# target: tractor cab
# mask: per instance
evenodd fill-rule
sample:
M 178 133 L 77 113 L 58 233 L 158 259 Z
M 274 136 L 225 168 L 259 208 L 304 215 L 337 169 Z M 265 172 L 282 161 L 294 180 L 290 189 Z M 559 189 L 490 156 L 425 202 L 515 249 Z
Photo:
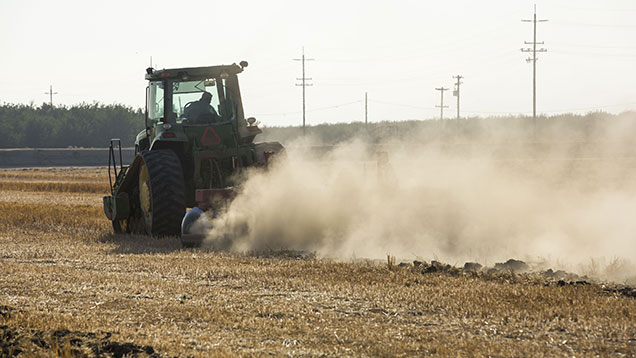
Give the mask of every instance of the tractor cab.
M 155 146 L 172 146 L 172 142 L 191 142 L 188 134 L 195 135 L 209 127 L 214 129 L 219 138 L 232 139 L 224 146 L 234 146 L 238 143 L 251 143 L 256 135 L 261 132 L 251 118 L 249 124 L 244 116 L 237 76 L 247 66 L 247 62 L 243 61 L 239 65 L 230 65 L 156 70 L 152 68 L 147 68 L 145 78 L 149 81 L 146 92 L 146 130 L 140 132 L 137 137 L 136 146 L 137 151 L 149 150 Z M 216 143 L 217 136 L 198 142 L 205 144 Z
M 193 79 L 186 75 L 170 80 L 150 80 L 148 88 L 148 99 L 147 103 L 148 119 L 151 122 L 198 124 L 226 122 L 236 119 L 236 103 L 230 90 L 227 71 L 224 76 L 213 77 L 213 72 L 206 76 Z

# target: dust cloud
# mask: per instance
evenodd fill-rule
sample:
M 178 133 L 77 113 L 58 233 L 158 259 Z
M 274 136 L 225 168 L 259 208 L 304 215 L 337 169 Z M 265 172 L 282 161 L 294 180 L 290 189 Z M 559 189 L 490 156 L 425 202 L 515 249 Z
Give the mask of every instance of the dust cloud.
M 279 161 L 267 171 L 250 171 L 235 201 L 213 219 L 205 244 L 212 249 L 242 252 L 282 249 L 312 251 L 323 257 L 346 259 L 356 258 L 385 259 L 389 254 L 403 260 L 434 259 L 458 265 L 470 260 L 489 265 L 511 258 L 523 259 L 536 268 L 566 269 L 580 274 L 617 279 L 633 279 L 636 270 L 630 263 L 636 259 L 636 188 L 631 179 L 636 171 L 636 160 L 629 157 L 599 157 L 587 152 L 573 152 L 571 146 L 490 145 L 484 142 L 478 145 L 446 144 L 378 145 L 357 139 L 330 149 L 318 157 L 306 142 L 289 144 L 287 159 Z

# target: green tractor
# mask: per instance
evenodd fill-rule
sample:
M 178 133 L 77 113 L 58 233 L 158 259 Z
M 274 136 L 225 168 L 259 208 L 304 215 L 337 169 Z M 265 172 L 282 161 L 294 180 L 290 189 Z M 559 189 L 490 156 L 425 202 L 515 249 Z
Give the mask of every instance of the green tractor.
M 148 82 L 146 94 L 145 129 L 138 134 L 135 141 L 135 157 L 131 164 L 126 166 L 122 164 L 121 143 L 118 139 L 111 140 L 109 151 L 109 175 L 111 195 L 103 197 L 104 210 L 116 233 L 146 234 L 156 236 L 180 236 L 184 246 L 197 246 L 203 238 L 203 232 L 191 232 L 194 223 L 207 209 L 217 213 L 233 196 L 241 177 L 240 172 L 247 167 L 267 167 L 274 156 L 284 152 L 282 145 L 276 142 L 253 143 L 255 136 L 261 132 L 252 117 L 245 119 L 237 75 L 247 67 L 247 62 L 243 61 L 238 64 L 215 66 L 156 70 L 148 67 L 145 78 Z M 186 208 L 193 208 L 186 216 Z M 115 154 L 119 149 L 119 159 Z

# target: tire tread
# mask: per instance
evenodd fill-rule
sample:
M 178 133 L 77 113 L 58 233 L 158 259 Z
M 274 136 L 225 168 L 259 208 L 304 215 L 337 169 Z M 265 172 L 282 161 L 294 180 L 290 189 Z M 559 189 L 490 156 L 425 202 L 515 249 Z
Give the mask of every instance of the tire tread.
M 163 236 L 179 236 L 181 229 L 181 221 L 185 213 L 185 187 L 182 167 L 179 159 L 175 152 L 171 150 L 154 150 L 141 153 L 147 168 L 149 176 L 152 206 L 152 229 L 150 235 Z

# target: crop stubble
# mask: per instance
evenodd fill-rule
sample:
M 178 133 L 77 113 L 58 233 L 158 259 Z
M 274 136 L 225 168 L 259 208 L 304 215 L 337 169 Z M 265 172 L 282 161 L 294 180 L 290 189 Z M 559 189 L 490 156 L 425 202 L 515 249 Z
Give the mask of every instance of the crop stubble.
M 114 236 L 101 208 L 101 192 L 83 184 L 89 182 L 107 188 L 105 174 L 92 169 L 69 169 L 71 175 L 61 170 L 1 171 L 0 218 L 0 306 L 7 306 L 0 316 L 0 325 L 29 337 L 38 332 L 53 343 L 55 329 L 109 336 L 112 341 L 134 343 L 137 347 L 152 346 L 152 350 L 129 351 L 132 355 L 209 356 L 243 355 L 368 356 L 559 356 L 634 355 L 636 351 L 636 299 L 605 291 L 600 285 L 558 285 L 553 281 L 529 275 L 457 273 L 423 273 L 414 266 L 399 267 L 367 262 L 336 262 L 328 260 L 287 258 L 282 255 L 254 256 L 180 249 L 177 238 L 155 239 L 143 236 Z M 46 349 L 25 338 L 19 346 L 22 356 L 57 355 L 51 343 Z M 60 340 L 61 351 L 89 354 L 92 350 Z M 61 185 L 28 187 L 30 179 L 42 183 L 50 181 Z

